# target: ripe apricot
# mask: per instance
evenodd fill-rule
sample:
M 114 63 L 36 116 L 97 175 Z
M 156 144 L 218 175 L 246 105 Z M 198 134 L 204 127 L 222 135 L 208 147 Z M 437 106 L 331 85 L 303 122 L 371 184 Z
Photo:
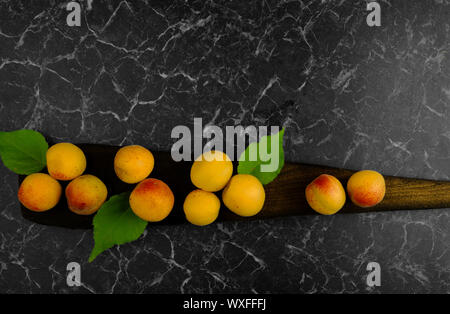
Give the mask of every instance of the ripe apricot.
M 202 226 L 207 225 L 213 222 L 217 219 L 219 213 L 220 205 L 220 201 L 218 197 L 211 192 L 207 192 L 202 190 L 194 190 L 188 194 L 184 202 L 183 208 L 187 220 L 191 223 L 195 225 Z
M 83 152 L 80 148 L 73 144 L 69 143 L 59 143 L 54 145 L 49 148 L 46 155 L 47 161 L 47 166 L 49 174 L 54 178 L 58 180 L 71 180 L 81 175 L 85 171 L 86 167 L 86 158 Z
M 18 199 L 25 207 L 33 211 L 40 212 L 48 210 L 56 206 L 60 198 L 62 190 L 60 183 L 49 175 L 42 173 L 35 173 L 26 177 L 21 184 L 18 191 Z
M 230 179 L 233 172 L 233 165 L 229 157 L 224 153 L 220 151 L 208 151 L 197 158 L 193 163 L 190 174 L 191 180 L 196 187 L 209 192 L 215 192 L 223 189 Z
M 257 178 L 248 174 L 238 174 L 233 176 L 223 191 L 222 196 L 223 201 L 226 207 L 238 215 L 246 217 L 256 215 L 263 207 L 265 200 L 265 191 L 263 186 Z
M 79 177 L 70 182 L 67 186 L 65 192 L 69 209 L 73 212 L 80 215 L 90 215 L 96 212 L 102 205 L 105 201 L 108 193 L 105 185 L 98 177 L 87 174 Z
M 154 167 L 154 158 L 152 153 L 147 149 L 139 145 L 130 145 L 121 148 L 116 154 L 114 161 L 114 168 L 115 172 L 119 179 L 127 183 L 132 184 L 139 182 L 143 180 L 149 176 L 152 171 Z
M 383 176 L 379 173 L 375 171 L 371 170 L 363 170 L 353 174 L 350 178 L 347 184 L 347 191 L 352 202 L 356 205 L 363 208 L 367 207 L 371 207 L 376 205 L 382 201 L 385 195 L 385 181 Z
M 325 174 L 322 174 L 310 183 L 307 187 L 305 191 L 306 199 L 311 208 L 320 214 L 329 215 L 335 214 L 337 212 L 344 206 L 346 200 L 346 196 L 345 191 L 342 185 L 338 179 L 333 176 Z
M 160 221 L 167 217 L 173 208 L 174 202 L 174 196 L 169 186 L 162 181 L 154 178 L 150 178 L 144 180 L 137 185 L 130 195 L 129 202 L 131 208 L 136 215 L 142 219 L 147 221 L 154 222 Z

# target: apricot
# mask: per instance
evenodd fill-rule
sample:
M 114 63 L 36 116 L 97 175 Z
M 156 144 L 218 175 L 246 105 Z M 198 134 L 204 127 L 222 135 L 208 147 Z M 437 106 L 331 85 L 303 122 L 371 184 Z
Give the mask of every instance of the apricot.
M 137 183 L 143 180 L 149 176 L 152 171 L 154 167 L 154 158 L 152 153 L 147 149 L 139 145 L 131 145 L 120 148 L 116 155 L 114 161 L 114 169 L 117 176 L 124 182 L 131 184 Z
M 96 212 L 102 205 L 105 201 L 108 193 L 105 185 L 98 177 L 87 174 L 79 177 L 70 182 L 67 186 L 65 192 L 69 209 L 73 212 L 80 215 L 90 215 Z
M 151 178 L 142 181 L 136 186 L 130 195 L 129 202 L 131 208 L 136 215 L 142 219 L 147 221 L 154 222 L 160 221 L 166 218 L 170 213 L 174 204 L 174 196 L 171 190 L 167 184 L 160 180 Z
M 22 182 L 18 191 L 18 198 L 21 204 L 32 211 L 41 212 L 51 209 L 59 202 L 62 190 L 60 183 L 49 175 L 42 173 L 35 173 L 27 176 Z
M 223 201 L 226 207 L 236 214 L 242 216 L 247 217 L 255 215 L 262 209 L 265 201 L 265 191 L 263 186 L 257 178 L 248 174 L 238 174 L 233 176 L 223 191 L 222 196 Z
M 220 205 L 220 201 L 218 197 L 211 192 L 207 192 L 202 190 L 194 190 L 188 194 L 184 202 L 183 208 L 187 220 L 191 223 L 198 226 L 204 226 L 209 224 L 213 222 L 217 219 L 219 213 Z
M 384 177 L 379 173 L 375 171 L 371 170 L 363 170 L 353 174 L 350 178 L 347 184 L 347 191 L 352 202 L 356 205 L 363 208 L 375 206 L 382 201 L 385 195 L 386 190 Z
M 83 152 L 80 148 L 73 144 L 69 143 L 59 143 L 54 145 L 49 148 L 46 154 L 47 162 L 47 166 L 49 174 L 54 178 L 58 180 L 65 180 L 63 181 L 71 180 L 81 175 L 85 171 L 86 167 L 86 158 Z
M 208 151 L 197 158 L 193 163 L 190 174 L 191 180 L 196 187 L 209 192 L 215 192 L 223 189 L 230 179 L 233 172 L 233 165 L 229 157 L 224 153 L 220 151 Z
M 335 214 L 337 212 L 344 206 L 346 200 L 346 196 L 345 191 L 341 183 L 338 179 L 333 176 L 325 174 L 322 174 L 311 182 L 306 188 L 305 193 L 307 201 L 311 208 L 320 214 L 329 215 Z

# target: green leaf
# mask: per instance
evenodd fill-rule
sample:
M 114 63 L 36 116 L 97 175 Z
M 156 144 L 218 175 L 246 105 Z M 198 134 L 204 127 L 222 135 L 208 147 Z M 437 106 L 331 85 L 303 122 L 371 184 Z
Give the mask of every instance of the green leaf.
M 89 262 L 92 262 L 99 254 L 115 245 L 120 245 L 138 239 L 144 231 L 147 225 L 147 221 L 142 220 L 134 214 L 129 205 L 129 192 L 125 192 L 111 197 L 108 201 L 104 203 L 97 213 L 93 220 L 94 232 L 94 238 L 95 244 L 93 249 L 89 258 Z
M 265 185 L 273 181 L 281 171 L 284 165 L 284 155 L 283 144 L 284 128 L 281 131 L 275 134 L 262 137 L 259 142 L 252 142 L 241 155 L 239 159 L 238 172 L 240 174 L 249 174 L 253 175 L 259 179 L 263 185 Z
M 31 130 L 24 129 L 10 132 L 0 132 L 0 156 L 5 166 L 9 169 L 17 174 L 27 175 L 41 171 L 46 165 L 46 153 L 48 149 L 48 144 L 41 133 Z

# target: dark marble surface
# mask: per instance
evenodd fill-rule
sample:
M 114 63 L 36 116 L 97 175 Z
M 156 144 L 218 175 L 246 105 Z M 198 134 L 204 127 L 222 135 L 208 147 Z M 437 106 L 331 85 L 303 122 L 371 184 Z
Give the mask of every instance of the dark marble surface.
M 357 169 L 372 168 L 387 174 L 435 179 L 450 179 L 450 4 L 448 0 L 382 0 L 382 27 L 367 27 L 365 1 L 174 1 L 92 1 L 90 11 L 83 1 L 82 27 L 66 26 L 65 5 L 59 1 L 23 1 L 1 0 L 0 8 L 0 130 L 31 128 L 41 131 L 56 141 L 93 142 L 118 145 L 136 143 L 158 150 L 169 150 L 172 143 L 169 132 L 177 124 L 193 125 L 193 117 L 202 117 L 204 122 L 218 125 L 282 123 L 286 128 L 285 148 L 288 160 Z M 450 292 L 450 215 L 448 209 L 370 214 L 300 217 L 232 223 L 219 223 L 203 228 L 186 225 L 149 227 L 144 236 L 134 243 L 110 250 L 89 264 L 87 260 L 93 243 L 91 231 L 70 230 L 33 224 L 23 219 L 16 199 L 17 177 L 0 165 L 0 292 L 95 292 L 99 293 L 120 292 L 255 292 L 325 293 L 356 292 Z M 83 287 L 71 288 L 66 285 L 66 264 L 73 261 L 81 263 Z M 366 287 L 366 264 L 372 260 L 381 264 L 381 287 Z

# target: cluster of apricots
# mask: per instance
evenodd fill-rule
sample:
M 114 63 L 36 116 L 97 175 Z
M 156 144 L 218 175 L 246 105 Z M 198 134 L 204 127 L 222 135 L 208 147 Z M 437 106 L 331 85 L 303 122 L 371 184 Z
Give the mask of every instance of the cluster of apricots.
M 106 200 L 108 193 L 106 186 L 99 178 L 89 174 L 83 174 L 86 168 L 86 158 L 82 150 L 74 144 L 68 143 L 58 143 L 49 148 L 46 155 L 48 174 L 42 173 L 31 174 L 24 179 L 19 188 L 18 195 L 19 201 L 30 210 L 40 212 L 48 210 L 56 206 L 60 199 L 62 191 L 59 181 L 70 181 L 65 190 L 68 207 L 72 212 L 81 215 L 90 215 L 96 212 Z M 130 195 L 129 204 L 134 213 L 141 218 L 148 221 L 160 221 L 169 215 L 174 203 L 174 196 L 170 188 L 163 182 L 157 179 L 147 178 L 154 168 L 154 157 L 150 151 L 140 145 L 131 145 L 119 148 L 114 160 L 114 169 L 119 179 L 130 184 L 138 183 Z
M 265 201 L 265 191 L 263 186 L 257 178 L 248 174 L 237 174 L 233 176 L 233 165 L 229 157 L 224 153 L 220 151 L 209 151 L 198 157 L 194 162 L 191 169 L 190 175 L 192 183 L 198 188 L 187 195 L 183 205 L 184 212 L 187 220 L 195 225 L 202 226 L 207 225 L 213 222 L 217 219 L 221 205 L 220 199 L 213 193 L 222 190 L 222 199 L 226 207 L 236 214 L 242 216 L 247 217 L 255 215 L 262 209 Z
M 326 215 L 332 215 L 339 211 L 344 205 L 346 201 L 346 194 L 342 185 L 338 179 L 330 175 L 322 174 L 310 183 L 307 187 L 305 192 L 307 201 L 311 208 L 320 213 Z M 353 174 L 347 182 L 347 192 L 352 202 L 356 205 L 363 208 L 372 207 L 376 205 L 382 201 L 385 195 L 386 188 L 383 176 L 378 172 L 371 170 L 363 170 Z
M 76 214 L 85 215 L 89 215 L 97 211 L 107 198 L 107 189 L 104 183 L 95 176 L 87 174 L 83 175 L 86 168 L 86 158 L 82 150 L 75 145 L 68 143 L 58 143 L 49 148 L 46 154 L 48 174 L 42 173 L 35 173 L 28 176 L 24 179 L 19 188 L 18 195 L 19 201 L 27 208 L 33 211 L 42 212 L 53 208 L 59 201 L 63 189 L 58 181 L 71 181 L 66 187 L 65 192 L 69 209 Z
M 222 200 L 225 206 L 237 215 L 246 217 L 255 215 L 262 210 L 265 200 L 265 189 L 257 178 L 248 174 L 237 174 L 233 176 L 233 165 L 230 159 L 225 153 L 218 151 L 209 151 L 198 157 L 193 163 L 190 174 L 192 183 L 198 188 L 187 195 L 183 205 L 183 209 L 187 220 L 195 225 L 202 226 L 210 224 L 218 218 L 221 202 L 214 192 L 222 191 Z M 96 212 L 106 200 L 108 192 L 104 183 L 94 175 L 83 174 L 86 168 L 86 157 L 80 148 L 70 143 L 58 143 L 49 148 L 46 154 L 48 173 L 37 173 L 27 176 L 20 185 L 18 193 L 19 201 L 28 209 L 39 212 L 48 210 L 56 206 L 60 199 L 62 191 L 59 181 L 70 181 L 65 190 L 68 207 L 72 212 L 81 215 L 90 215 Z M 155 163 L 152 153 L 147 149 L 138 145 L 130 145 L 118 149 L 114 159 L 114 170 L 119 179 L 129 184 L 137 184 L 131 193 L 129 199 L 130 208 L 141 219 L 152 222 L 161 221 L 169 215 L 174 205 L 174 196 L 168 185 L 162 181 L 154 178 L 149 178 Z M 346 193 L 340 181 L 332 175 L 322 174 L 308 185 L 305 192 L 308 204 L 317 212 L 326 215 L 334 214 L 342 208 L 346 201 Z M 359 207 L 373 207 L 383 200 L 386 188 L 383 176 L 374 170 L 363 170 L 352 175 L 347 184 L 347 192 L 352 202 Z
M 62 191 L 59 181 L 70 181 L 65 190 L 68 207 L 72 212 L 81 215 L 90 215 L 96 212 L 106 200 L 108 193 L 106 186 L 99 178 L 89 174 L 83 174 L 86 168 L 86 158 L 82 150 L 72 143 L 58 143 L 49 148 L 47 152 L 47 167 L 48 173 L 37 173 L 27 176 L 20 185 L 18 193 L 19 201 L 28 209 L 39 212 L 48 210 L 56 206 L 60 199 Z M 207 225 L 215 221 L 218 216 L 221 203 L 218 197 L 213 193 L 222 190 L 222 199 L 226 207 L 240 216 L 254 216 L 262 209 L 265 199 L 265 191 L 260 181 L 252 175 L 242 174 L 233 175 L 233 165 L 230 159 L 225 153 L 218 151 L 210 151 L 203 154 L 193 162 L 190 175 L 192 182 L 198 189 L 188 194 L 184 202 L 183 208 L 187 220 L 193 224 L 200 226 Z M 157 222 L 166 218 L 170 213 L 174 205 L 174 195 L 168 185 L 162 181 L 154 178 L 149 178 L 155 163 L 152 153 L 147 149 L 138 145 L 131 145 L 120 148 L 117 152 L 114 159 L 114 170 L 118 178 L 127 184 L 137 184 L 131 193 L 129 199 L 129 206 L 135 214 L 142 219 L 151 222 Z

